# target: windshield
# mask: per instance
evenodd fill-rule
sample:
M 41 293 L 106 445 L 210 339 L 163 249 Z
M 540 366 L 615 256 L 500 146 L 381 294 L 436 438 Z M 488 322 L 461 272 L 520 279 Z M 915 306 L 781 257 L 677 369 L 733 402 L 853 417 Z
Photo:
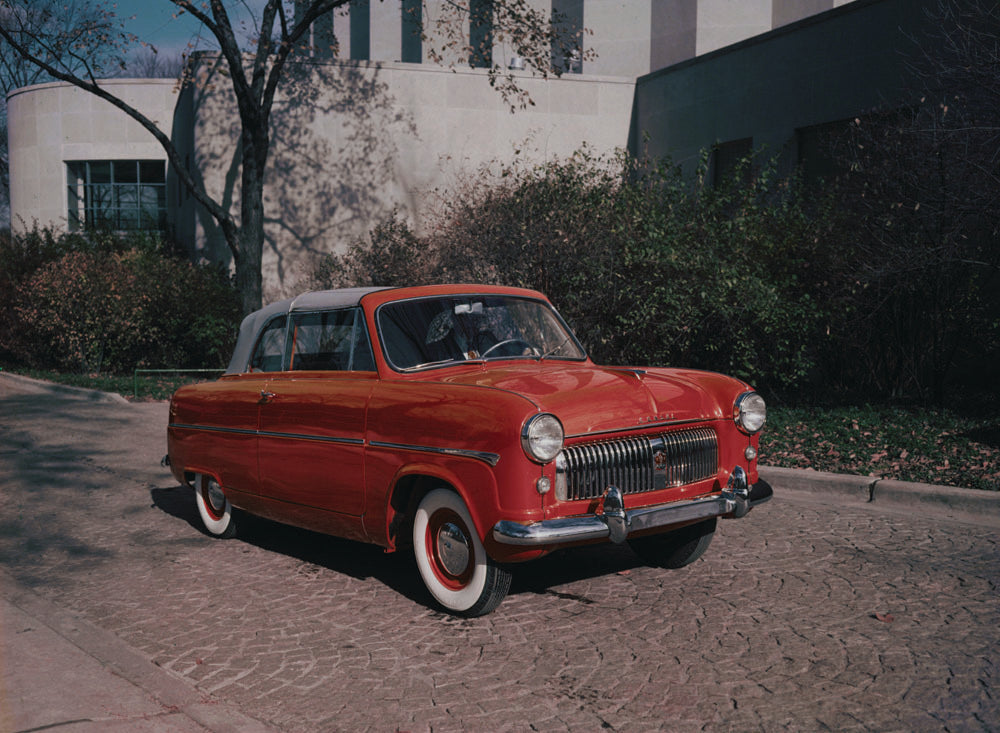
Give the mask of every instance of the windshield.
M 379 309 L 377 319 L 386 358 L 395 369 L 407 371 L 463 361 L 523 358 L 584 360 L 586 354 L 552 307 L 542 301 L 506 296 L 471 295 L 416 299 L 386 304 Z

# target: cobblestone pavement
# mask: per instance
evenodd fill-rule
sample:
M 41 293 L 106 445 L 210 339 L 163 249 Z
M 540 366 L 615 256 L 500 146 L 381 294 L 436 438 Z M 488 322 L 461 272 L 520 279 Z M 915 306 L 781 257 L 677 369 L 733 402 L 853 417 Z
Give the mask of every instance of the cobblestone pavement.
M 410 557 L 252 519 L 241 540 L 215 541 L 200 531 L 193 499 L 157 464 L 165 449 L 165 404 L 103 404 L 65 395 L 36 394 L 0 381 L 0 563 L 18 582 L 99 626 L 202 690 L 286 731 L 644 730 L 1000 730 L 1000 527 L 888 512 L 864 505 L 845 507 L 776 489 L 776 499 L 740 521 L 722 522 L 706 558 L 682 571 L 644 568 L 627 548 L 606 546 L 559 553 L 517 569 L 511 594 L 493 615 L 473 620 L 454 619 L 432 608 Z

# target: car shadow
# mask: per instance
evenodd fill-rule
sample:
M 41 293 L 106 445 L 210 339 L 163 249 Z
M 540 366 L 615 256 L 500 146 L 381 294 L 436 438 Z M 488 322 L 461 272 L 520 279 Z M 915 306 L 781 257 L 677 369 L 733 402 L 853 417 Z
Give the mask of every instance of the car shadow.
M 373 578 L 414 601 L 427 604 L 429 599 L 420 581 L 410 552 L 387 553 L 380 547 L 294 527 L 237 510 L 237 540 L 267 551 L 277 553 L 360 580 Z M 172 487 L 151 489 L 151 496 L 154 506 L 167 514 L 185 522 L 198 533 L 207 538 L 212 537 L 204 529 L 191 489 L 180 484 Z
M 238 517 L 238 540 L 267 551 L 277 553 L 360 580 L 375 579 L 415 603 L 436 607 L 421 580 L 411 551 L 407 547 L 390 554 L 375 545 L 340 538 L 294 527 L 241 512 Z M 566 584 L 627 571 L 644 564 L 626 545 L 601 544 L 560 550 L 537 560 L 510 566 L 513 576 L 510 594 L 545 594 L 589 603 L 588 599 L 555 589 Z M 209 537 L 202 524 L 191 490 L 184 486 L 151 489 L 152 503 L 163 512 L 183 521 L 200 534 Z

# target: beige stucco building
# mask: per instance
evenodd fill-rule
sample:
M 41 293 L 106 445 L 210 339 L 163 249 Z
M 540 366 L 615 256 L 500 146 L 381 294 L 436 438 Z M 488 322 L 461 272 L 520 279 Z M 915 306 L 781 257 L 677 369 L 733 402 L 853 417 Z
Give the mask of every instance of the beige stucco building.
M 670 153 L 672 128 L 688 103 L 712 98 L 712 76 L 698 77 L 700 58 L 725 60 L 727 51 L 776 34 L 792 35 L 822 22 L 840 22 L 853 5 L 860 11 L 845 22 L 865 23 L 864 13 L 899 0 L 828 0 L 529 0 L 541 13 L 561 12 L 569 34 L 584 25 L 589 31 L 582 41 L 597 57 L 552 54 L 552 63 L 567 70 L 560 78 L 537 79 L 527 71 L 514 71 L 535 104 L 515 112 L 489 84 L 485 64 L 518 65 L 510 49 L 492 41 L 488 26 L 465 27 L 465 33 L 484 42 L 489 57 L 448 67 L 430 63 L 428 46 L 413 34 L 409 20 L 416 9 L 426 26 L 449 5 L 444 0 L 355 2 L 348 13 L 336 13 L 313 26 L 312 52 L 293 63 L 273 115 L 273 147 L 266 189 L 265 299 L 289 293 L 317 256 L 343 248 L 396 208 L 420 230 L 441 193 L 478 177 L 483 166 L 523 161 L 530 164 L 568 155 L 584 146 L 601 155 L 643 139 Z M 8 97 L 13 227 L 106 225 L 119 229 L 166 229 L 197 257 L 226 262 L 229 254 L 212 220 L 197 206 L 166 165 L 166 155 L 156 139 L 112 105 L 64 83 L 50 83 L 15 90 Z M 173 80 L 112 79 L 101 83 L 154 120 L 179 148 L 186 164 L 216 200 L 233 206 L 239 195 L 237 119 L 228 80 L 218 75 L 213 54 L 201 54 L 193 60 L 200 83 L 180 91 Z M 710 146 L 726 139 L 727 131 L 711 136 L 684 138 L 684 145 Z M 738 61 L 752 74 L 753 54 Z M 692 116 L 684 124 L 696 132 L 701 122 Z M 730 104 L 725 114 L 740 117 L 739 105 Z M 675 68 L 681 76 L 663 76 Z

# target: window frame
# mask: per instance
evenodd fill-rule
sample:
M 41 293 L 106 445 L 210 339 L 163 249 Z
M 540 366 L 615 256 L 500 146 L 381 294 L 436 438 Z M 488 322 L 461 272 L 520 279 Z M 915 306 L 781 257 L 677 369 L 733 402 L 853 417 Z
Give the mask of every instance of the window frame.
M 100 229 L 126 231 L 164 232 L 167 228 L 167 161 L 160 159 L 136 158 L 132 159 L 92 159 L 64 161 L 66 176 L 67 206 L 67 223 L 70 230 Z
M 293 372 L 298 371 L 347 372 L 373 372 L 377 370 L 370 336 L 367 329 L 363 310 L 358 306 L 303 311 L 294 311 L 288 314 L 289 318 L 286 327 L 283 367 L 283 371 Z M 338 315 L 349 312 L 352 314 L 351 334 L 349 338 L 350 350 L 348 357 L 347 367 L 342 369 L 295 369 L 295 356 L 308 356 L 308 352 L 294 352 L 297 341 L 296 330 L 299 325 L 296 321 L 318 316 Z M 370 368 L 361 369 L 354 366 L 357 361 L 360 346 L 362 351 L 367 344 L 367 355 L 361 355 L 363 360 L 367 356 L 366 366 L 370 365 Z M 359 344 L 359 338 L 363 340 L 363 344 Z M 342 329 L 347 324 L 341 324 Z

